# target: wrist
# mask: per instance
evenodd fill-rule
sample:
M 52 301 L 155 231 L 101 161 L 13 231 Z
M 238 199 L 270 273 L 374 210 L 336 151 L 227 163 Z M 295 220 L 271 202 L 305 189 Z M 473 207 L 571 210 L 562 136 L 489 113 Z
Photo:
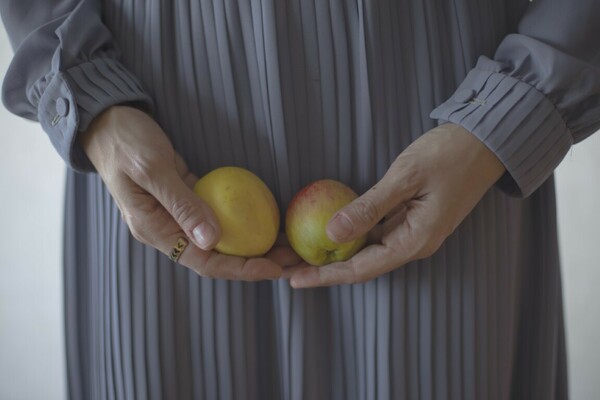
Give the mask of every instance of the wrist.
M 116 122 L 121 114 L 129 107 L 116 105 L 108 108 L 96 116 L 85 131 L 80 133 L 78 137 L 79 142 L 82 148 L 98 172 L 102 171 L 104 162 L 114 153 L 115 136 L 118 124 Z
M 446 123 L 438 127 L 450 132 L 452 137 L 451 142 L 460 141 L 460 151 L 459 160 L 470 176 L 470 181 L 486 190 L 497 182 L 506 171 L 504 164 L 499 159 L 493 151 L 488 148 L 485 144 L 474 135 L 462 126 L 451 123 Z

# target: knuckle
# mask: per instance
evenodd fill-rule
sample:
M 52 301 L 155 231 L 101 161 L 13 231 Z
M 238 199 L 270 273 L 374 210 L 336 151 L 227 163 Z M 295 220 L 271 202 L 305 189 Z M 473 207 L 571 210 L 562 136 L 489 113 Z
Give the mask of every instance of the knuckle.
M 199 266 L 195 268 L 195 271 L 200 277 L 210 279 L 214 279 L 214 275 L 209 272 L 208 268 L 207 268 L 204 266 Z
M 360 222 L 365 223 L 370 223 L 377 222 L 383 217 L 379 211 L 375 202 L 367 197 L 363 198 L 358 200 L 356 204 L 355 213 Z
M 213 258 L 216 254 L 210 254 L 207 258 L 203 259 L 198 262 L 194 263 L 190 266 L 196 273 L 198 275 L 203 278 L 207 278 L 212 279 L 214 278 L 214 263 Z M 212 263 L 213 267 L 210 267 Z
M 132 236 L 138 241 L 146 245 L 150 245 L 144 226 L 143 218 L 138 214 L 125 211 L 121 214 L 123 219 L 127 225 Z
M 141 243 L 146 244 L 142 237 L 139 234 L 137 230 L 133 229 L 130 226 L 130 231 L 135 240 L 136 240 Z
M 398 156 L 390 169 L 393 173 L 391 175 L 392 186 L 403 192 L 407 191 L 412 192 L 417 191 L 423 179 L 424 173 L 424 169 L 423 162 L 420 156 L 410 153 L 403 153 Z
M 171 213 L 173 217 L 180 225 L 186 231 L 191 230 L 199 223 L 197 209 L 193 203 L 187 199 L 178 199 L 174 200 L 171 208 Z
M 345 277 L 345 284 L 354 284 L 363 283 L 369 280 L 368 276 L 364 272 L 357 264 L 356 262 L 351 262 L 351 269 L 350 267 L 351 274 L 347 274 Z
M 207 273 L 206 275 L 205 269 L 200 266 L 193 266 L 192 268 L 196 273 L 199 276 L 205 278 L 203 277 L 207 277 Z

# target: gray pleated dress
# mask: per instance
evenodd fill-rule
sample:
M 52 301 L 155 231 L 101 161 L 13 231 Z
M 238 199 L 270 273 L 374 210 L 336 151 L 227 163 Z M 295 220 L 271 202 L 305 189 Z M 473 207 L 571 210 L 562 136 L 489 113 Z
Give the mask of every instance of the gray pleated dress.
M 1 1 L 2 16 L 16 52 L 3 86 L 4 104 L 15 113 L 41 122 L 51 141 L 70 166 L 67 183 L 65 246 L 65 291 L 68 388 L 70 399 L 544 399 L 567 399 L 565 340 L 552 173 L 571 145 L 597 130 L 600 123 L 600 2 L 593 0 L 378 0 L 86 0 L 18 1 Z M 296 190 L 318 178 L 337 178 L 362 193 L 375 183 L 404 148 L 441 120 L 461 124 L 494 151 L 508 171 L 434 255 L 366 283 L 311 290 L 291 290 L 287 281 L 251 283 L 204 279 L 133 239 L 97 173 L 78 174 L 93 169 L 74 138 L 106 107 L 121 103 L 133 104 L 151 112 L 197 176 L 222 165 L 244 166 L 259 175 L 273 191 L 283 211 Z

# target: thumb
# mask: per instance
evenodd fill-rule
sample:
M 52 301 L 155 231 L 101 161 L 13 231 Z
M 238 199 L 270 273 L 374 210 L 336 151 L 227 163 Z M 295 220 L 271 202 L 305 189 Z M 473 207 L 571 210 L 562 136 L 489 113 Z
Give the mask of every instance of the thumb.
M 204 250 L 211 250 L 218 243 L 221 233 L 220 226 L 217 217 L 208 205 L 190 189 L 175 170 L 157 175 L 152 186 L 146 189 L 158 200 L 174 219 L 190 239 L 199 247 Z
M 388 178 L 387 173 L 381 181 L 355 200 L 338 211 L 329 221 L 327 227 L 327 234 L 329 238 L 335 242 L 342 243 L 351 241 L 367 233 L 387 214 L 397 205 L 404 200 L 404 196 L 392 180 Z

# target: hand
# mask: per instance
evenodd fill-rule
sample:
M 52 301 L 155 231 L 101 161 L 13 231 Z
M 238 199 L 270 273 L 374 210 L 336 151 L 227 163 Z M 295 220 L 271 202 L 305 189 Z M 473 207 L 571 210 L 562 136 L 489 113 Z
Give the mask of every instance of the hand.
M 81 135 L 81 144 L 111 193 L 134 237 L 141 242 L 157 249 L 165 254 L 169 253 L 179 237 L 188 237 L 189 244 L 182 254 L 178 262 L 207 277 L 253 281 L 265 279 L 275 279 L 281 276 L 283 266 L 296 264 L 300 259 L 287 244 L 285 237 L 280 237 L 274 248 L 265 257 L 248 259 L 224 255 L 212 251 L 220 236 L 220 226 L 213 212 L 191 189 L 197 180 L 196 176 L 190 172 L 181 156 L 175 152 L 167 136 L 151 117 L 134 108 L 114 106 L 97 117 L 86 132 Z
M 319 267 L 308 266 L 294 267 L 290 285 L 296 288 L 323 286 L 364 282 L 391 271 L 411 261 L 431 256 L 477 204 L 485 193 L 503 174 L 504 167 L 491 151 L 480 141 L 462 127 L 451 124 L 444 124 L 424 134 L 399 155 L 380 182 L 353 202 L 336 213 L 328 223 L 327 234 L 334 241 L 343 242 L 352 240 L 368 232 L 373 243 L 348 260 Z

